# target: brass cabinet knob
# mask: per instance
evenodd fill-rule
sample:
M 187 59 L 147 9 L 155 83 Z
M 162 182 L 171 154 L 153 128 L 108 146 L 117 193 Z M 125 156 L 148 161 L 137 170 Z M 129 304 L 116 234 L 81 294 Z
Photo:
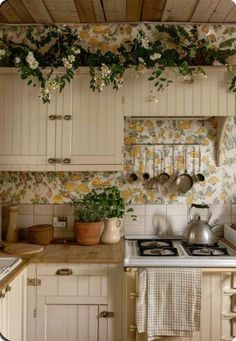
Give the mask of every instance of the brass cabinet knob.
M 62 276 L 66 276 L 73 275 L 73 271 L 71 269 L 67 268 L 60 268 L 62 269 L 58 269 L 56 272 L 56 275 Z
M 5 292 L 4 294 L 2 290 L 0 293 L 0 298 L 4 298 L 5 296 Z
M 73 115 L 64 115 L 63 119 L 64 117 L 64 120 L 68 120 L 66 121 L 71 120 L 72 116 Z
M 63 163 L 65 164 L 69 164 L 71 161 L 72 160 L 68 158 L 64 158 L 66 159 L 63 159 Z
M 52 164 L 56 162 L 56 159 L 54 158 L 49 158 L 48 161 L 48 163 Z
M 5 292 L 7 292 L 11 291 L 11 286 L 9 285 L 7 285 L 5 289 Z
M 57 115 L 49 115 L 48 119 L 49 117 L 49 120 L 56 120 L 57 119 Z

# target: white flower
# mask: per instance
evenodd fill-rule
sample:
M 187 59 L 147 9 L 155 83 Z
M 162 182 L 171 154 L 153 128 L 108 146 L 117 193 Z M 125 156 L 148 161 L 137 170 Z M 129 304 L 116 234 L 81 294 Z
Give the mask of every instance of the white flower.
M 160 58 L 161 56 L 161 54 L 159 53 L 155 53 L 151 55 L 150 58 L 151 60 L 155 60 Z
M 80 48 L 73 47 L 72 50 L 74 54 L 80 54 L 81 52 Z
M 101 74 L 102 78 L 106 78 L 111 74 L 111 70 L 110 69 L 107 65 L 103 64 L 102 65 L 101 70 Z
M 138 59 L 139 63 L 144 64 L 145 64 L 145 62 L 143 58 L 139 57 Z
M 35 58 L 33 52 L 29 51 L 27 56 L 26 57 L 26 61 L 29 65 L 31 69 L 35 69 L 38 68 L 39 64 L 37 60 Z
M 70 63 L 73 63 L 75 60 L 75 56 L 73 55 L 69 55 L 68 58 L 67 58 Z
M 117 76 L 119 77 L 115 77 L 115 81 L 118 88 L 122 87 L 124 80 L 125 79 L 121 76 Z
M 46 81 L 45 88 L 46 89 L 49 91 L 51 90 L 55 90 L 59 88 L 59 84 L 57 80 L 55 79 L 50 79 Z
M 5 56 L 6 52 L 6 50 L 4 49 L 0 49 L 0 59 L 1 59 Z
M 14 61 L 15 61 L 15 64 L 17 64 L 21 63 L 21 59 L 18 57 L 16 57 Z
M 140 41 L 141 42 L 141 46 L 147 49 L 149 48 L 149 41 L 147 37 L 142 37 Z
M 65 57 L 63 58 L 62 59 L 62 60 L 64 67 L 68 68 L 66 69 L 71 69 L 73 66 L 71 62 Z

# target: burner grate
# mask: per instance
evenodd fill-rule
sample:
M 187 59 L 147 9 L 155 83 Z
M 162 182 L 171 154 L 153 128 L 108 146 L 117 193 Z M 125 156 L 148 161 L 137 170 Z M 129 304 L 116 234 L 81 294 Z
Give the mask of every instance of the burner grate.
M 156 256 L 160 257 L 173 256 L 178 256 L 178 252 L 176 248 L 174 247 L 156 247 L 158 248 L 150 247 L 152 248 L 146 247 L 140 247 L 139 250 L 141 256 Z
M 201 257 L 205 256 L 216 257 L 229 256 L 227 249 L 223 247 L 219 247 L 217 243 L 212 246 L 204 245 L 192 245 L 190 246 L 188 245 L 184 242 L 182 242 L 182 244 L 188 255 L 198 257 L 198 256 Z
M 171 256 L 178 256 L 178 253 L 177 248 L 174 247 L 172 241 L 168 239 L 151 239 L 153 240 L 147 239 L 143 239 L 145 240 L 138 240 L 138 244 L 139 252 L 140 256 L 162 257 Z
M 161 240 L 155 239 L 149 240 L 151 239 L 145 239 L 141 240 L 138 240 L 138 247 L 141 248 L 152 248 L 169 247 L 173 247 L 173 242 L 170 240 L 165 239 Z

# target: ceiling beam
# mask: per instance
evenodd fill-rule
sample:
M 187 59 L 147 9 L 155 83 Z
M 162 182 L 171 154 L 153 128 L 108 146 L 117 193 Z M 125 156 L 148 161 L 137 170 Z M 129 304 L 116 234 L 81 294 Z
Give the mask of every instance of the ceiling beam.
M 23 3 L 28 11 L 35 21 L 37 23 L 53 23 L 53 21 L 43 1 L 44 0 L 22 0 Z
M 142 10 L 143 0 L 127 0 L 126 7 L 126 19 L 128 22 L 132 21 L 134 22 L 139 21 L 141 20 L 141 16 Z
M 124 22 L 126 19 L 126 0 L 103 0 L 103 5 L 105 17 L 105 20 L 108 22 Z
M 140 18 L 144 21 L 160 21 L 163 13 L 164 7 L 165 9 L 166 0 L 144 0 L 143 3 L 142 14 L 142 18 Z
M 215 23 L 219 22 L 223 22 L 224 20 L 235 5 L 234 5 L 233 1 L 229 0 L 230 1 L 220 0 L 217 6 L 213 12 L 209 19 L 209 22 L 215 22 Z
M 103 8 L 100 0 L 92 0 L 92 2 L 94 10 L 96 21 L 97 22 L 105 22 L 105 18 Z
M 161 20 L 161 21 L 168 22 L 174 21 L 175 22 L 188 22 L 192 16 L 198 3 L 198 0 L 167 0 L 166 3 Z
M 11 6 L 22 20 L 23 23 L 33 23 L 35 22 L 31 15 L 30 14 L 27 10 L 23 3 L 19 0 L 8 0 L 8 1 Z
M 73 0 L 44 0 L 44 3 L 50 15 L 55 23 L 76 23 L 80 22 L 79 18 L 75 4 Z
M 18 23 L 22 23 L 23 22 L 22 20 L 16 12 L 12 7 L 8 1 L 7 1 L 3 3 L 0 9 L 0 13 L 11 23 L 15 23 L 14 24 Z
M 92 0 L 74 0 L 81 23 L 82 22 L 88 23 L 89 22 L 96 22 L 96 18 L 93 6 Z
M 224 22 L 231 23 L 236 23 L 236 6 L 234 6 L 226 17 L 225 16 Z
M 208 22 L 209 19 L 213 12 L 217 6 L 220 0 L 213 0 L 209 1 L 203 0 L 199 0 L 199 1 L 195 10 L 192 16 L 191 21 L 192 22 Z

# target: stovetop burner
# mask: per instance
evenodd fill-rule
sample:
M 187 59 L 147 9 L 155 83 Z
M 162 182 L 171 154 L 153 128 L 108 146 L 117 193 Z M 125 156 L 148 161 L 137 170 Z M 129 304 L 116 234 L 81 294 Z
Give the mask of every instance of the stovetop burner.
M 173 242 L 170 240 L 152 240 L 148 239 L 150 240 L 139 240 L 138 243 L 139 252 L 140 256 L 178 256 L 178 251 L 176 250 L 178 249 L 173 246 Z
M 229 256 L 227 249 L 223 247 L 219 247 L 217 243 L 216 243 L 212 246 L 194 245 L 189 246 L 189 245 L 184 242 L 181 243 L 188 254 L 188 255 L 193 256 L 214 256 L 212 257 L 218 256 L 216 257 L 223 256 Z
M 143 240 L 138 240 L 138 244 L 139 248 L 142 247 L 154 248 L 165 247 L 173 247 L 173 242 L 170 240 L 164 240 L 166 239 L 161 240 L 155 239 L 151 240 L 145 239 Z

